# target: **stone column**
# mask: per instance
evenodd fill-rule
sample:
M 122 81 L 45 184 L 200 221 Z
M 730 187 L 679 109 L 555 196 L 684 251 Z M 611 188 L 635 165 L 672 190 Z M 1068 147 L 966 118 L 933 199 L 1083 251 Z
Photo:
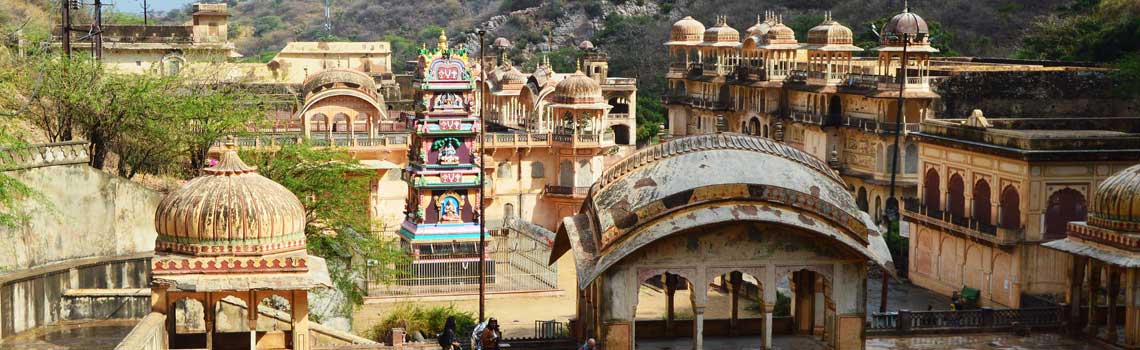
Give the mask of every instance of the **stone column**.
M 797 334 L 811 334 L 814 327 L 814 304 L 815 294 L 814 289 L 815 273 L 807 270 L 793 272 L 794 280 L 795 322 Z
M 765 268 L 762 286 L 761 286 L 763 295 L 761 304 L 763 315 L 762 349 L 772 349 L 772 337 L 773 315 L 774 308 L 777 298 L 777 285 L 775 275 L 775 269 L 774 265 L 769 265 Z
M 734 336 L 738 334 L 738 313 L 739 297 L 742 281 L 742 273 L 734 271 L 729 274 L 730 279 L 731 307 L 730 330 L 730 335 Z
M 1070 310 L 1068 317 L 1070 325 L 1070 331 L 1074 336 L 1084 325 L 1080 325 L 1081 315 L 1080 309 L 1081 303 L 1082 288 L 1085 278 L 1086 266 L 1088 258 L 1081 256 L 1073 255 L 1072 260 L 1070 279 L 1070 285 L 1066 297 Z
M 693 309 L 694 313 L 693 340 L 694 350 L 703 350 L 703 327 L 705 304 L 694 304 Z
M 213 349 L 213 343 L 214 323 L 215 313 L 217 310 L 216 305 L 211 293 L 205 293 L 203 308 L 204 320 L 206 339 L 206 349 Z
M 676 275 L 665 273 L 663 276 L 664 280 L 666 299 L 666 308 L 667 306 L 665 324 L 667 333 L 671 333 L 673 330 L 673 323 L 675 319 L 675 294 L 676 290 L 675 288 L 677 281 Z
M 293 350 L 309 350 L 310 346 L 308 318 L 308 308 L 307 291 L 300 290 L 292 292 L 293 297 L 290 303 L 292 315 Z
M 255 350 L 257 342 L 256 334 L 257 332 L 257 322 L 259 315 L 258 305 L 259 305 L 256 292 L 254 291 L 249 291 L 249 296 L 247 306 L 247 319 L 250 336 L 250 350 Z
M 1117 321 L 1116 308 L 1120 286 L 1119 275 L 1117 267 L 1113 265 L 1108 265 L 1107 268 L 1108 287 L 1106 324 L 1107 330 L 1107 338 L 1109 343 L 1115 343 L 1117 338 L 1116 323 Z
M 303 113 L 301 116 L 302 120 L 302 122 L 303 134 L 305 139 L 309 139 L 311 136 L 311 126 L 309 118 L 311 118 Z
M 1097 325 L 1096 320 L 1098 301 L 1097 290 L 1099 289 L 1100 265 L 1096 260 L 1090 260 L 1088 266 L 1088 283 L 1087 287 L 1088 297 L 1088 319 L 1084 332 L 1090 336 L 1095 337 L 1097 333 Z
M 1125 321 L 1125 340 L 1124 345 L 1127 347 L 1136 347 L 1140 346 L 1140 269 L 1136 268 L 1130 268 L 1126 270 L 1124 278 L 1126 312 Z

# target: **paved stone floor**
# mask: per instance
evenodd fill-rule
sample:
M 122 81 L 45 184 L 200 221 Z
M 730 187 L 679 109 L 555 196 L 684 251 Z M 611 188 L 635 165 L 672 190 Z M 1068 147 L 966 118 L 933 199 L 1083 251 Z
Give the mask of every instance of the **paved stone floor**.
M 1048 349 L 1085 350 L 1100 349 L 1085 342 L 1054 334 L 1037 334 L 1026 337 L 1021 337 L 1010 334 L 987 334 L 983 335 L 940 336 L 926 336 L 906 338 L 877 338 L 869 339 L 866 344 L 866 350 L 957 350 L 966 349 L 989 350 L 1044 350 Z M 705 339 L 704 350 L 747 350 L 760 349 L 760 337 L 710 337 Z M 812 338 L 795 336 L 782 336 L 773 338 L 773 348 L 779 350 L 810 350 L 825 349 L 824 345 Z M 687 350 L 692 348 L 692 343 L 690 338 L 680 338 L 678 339 L 658 339 L 637 341 L 637 350 Z
M 0 341 L 0 349 L 7 350 L 112 350 L 130 331 L 137 324 L 138 320 L 109 320 L 101 321 L 55 325 L 21 333 L 15 336 Z
M 913 311 L 925 311 L 930 307 L 934 310 L 949 310 L 949 298 L 909 283 L 895 279 L 889 279 L 887 312 L 896 312 L 901 309 L 905 309 Z M 871 314 L 879 311 L 881 291 L 881 280 L 876 278 L 867 280 L 867 314 L 869 318 Z

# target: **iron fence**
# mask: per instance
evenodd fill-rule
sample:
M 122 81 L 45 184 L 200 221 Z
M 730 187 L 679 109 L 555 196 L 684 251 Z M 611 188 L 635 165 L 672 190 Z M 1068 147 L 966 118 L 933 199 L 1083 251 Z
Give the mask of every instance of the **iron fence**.
M 558 277 L 557 267 L 546 265 L 550 250 L 545 243 L 515 232 L 503 230 L 488 240 L 486 270 L 486 289 L 488 293 L 556 290 Z M 387 284 L 369 280 L 369 297 L 380 297 L 454 295 L 475 294 L 479 291 L 478 274 L 478 253 L 458 253 L 460 254 L 420 256 L 414 262 L 395 266 L 398 276 Z
M 867 329 L 872 332 L 885 334 L 943 333 L 947 332 L 968 333 L 976 333 L 1012 330 L 1021 327 L 1046 328 L 1055 328 L 1064 325 L 1065 308 L 1060 306 L 1014 309 L 998 309 L 984 308 L 973 310 L 912 311 L 902 310 L 896 313 L 874 313 L 868 321 Z

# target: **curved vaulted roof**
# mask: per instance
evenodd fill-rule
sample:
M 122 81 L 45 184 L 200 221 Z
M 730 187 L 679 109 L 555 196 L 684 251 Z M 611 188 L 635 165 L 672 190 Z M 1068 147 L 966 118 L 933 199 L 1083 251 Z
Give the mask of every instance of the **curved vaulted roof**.
M 714 134 L 681 138 L 641 150 L 606 170 L 593 186 L 580 214 L 565 219 L 556 239 L 552 261 L 573 247 L 579 268 L 580 286 L 584 286 L 623 257 L 654 241 L 685 229 L 725 222 L 760 221 L 777 223 L 824 235 L 882 265 L 889 270 L 893 268 L 883 240 L 868 214 L 859 210 L 843 182 L 824 162 L 801 151 L 765 138 L 736 134 Z

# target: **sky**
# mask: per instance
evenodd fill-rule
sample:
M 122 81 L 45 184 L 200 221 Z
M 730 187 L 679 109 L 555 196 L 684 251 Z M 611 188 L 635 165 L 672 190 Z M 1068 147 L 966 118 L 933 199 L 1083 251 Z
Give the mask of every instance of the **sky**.
M 154 11 L 165 11 L 180 8 L 186 4 L 197 2 L 204 2 L 200 0 L 147 0 L 147 5 Z M 143 0 L 104 0 L 107 2 L 112 2 L 116 10 L 119 11 L 131 13 L 142 14 L 142 6 Z

